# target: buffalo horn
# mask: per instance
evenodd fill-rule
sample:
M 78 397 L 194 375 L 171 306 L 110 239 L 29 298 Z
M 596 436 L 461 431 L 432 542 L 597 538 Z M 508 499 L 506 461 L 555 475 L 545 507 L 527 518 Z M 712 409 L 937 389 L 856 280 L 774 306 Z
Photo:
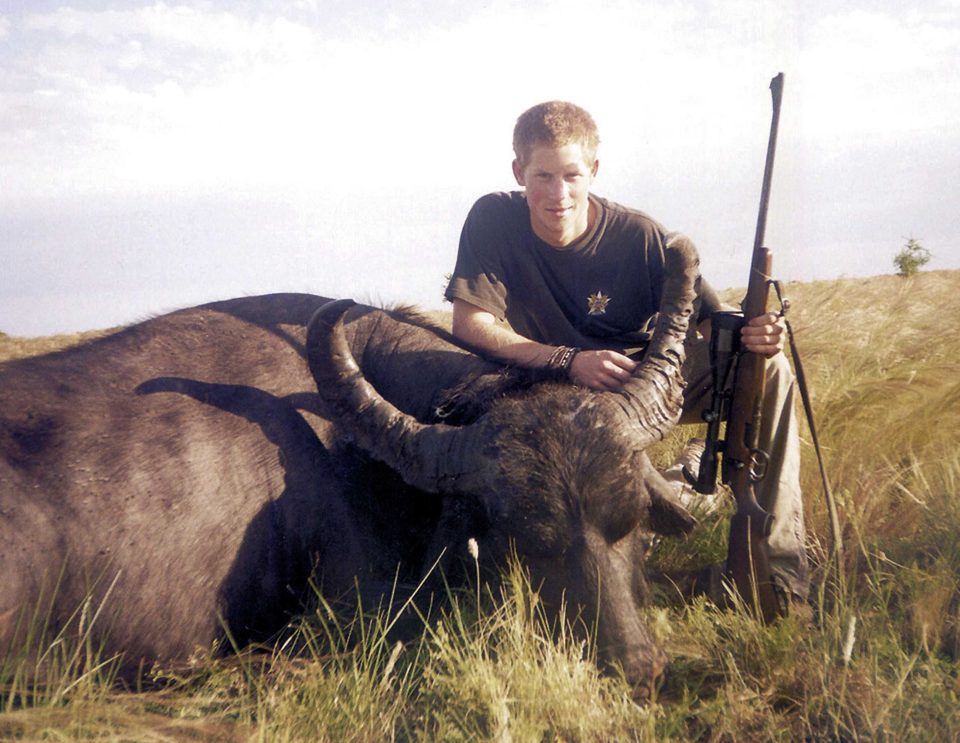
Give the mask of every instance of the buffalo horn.
M 665 248 L 664 281 L 659 314 L 652 339 L 643 360 L 624 389 L 629 414 L 641 432 L 636 445 L 642 449 L 663 438 L 678 421 L 682 412 L 684 382 L 680 371 L 685 358 L 684 341 L 693 330 L 694 309 L 699 290 L 699 261 L 696 250 L 691 241 L 681 234 L 669 239 Z
M 470 427 L 458 427 L 442 424 L 424 424 L 399 409 L 379 394 L 362 373 L 347 343 L 343 327 L 343 315 L 356 303 L 348 299 L 329 302 L 317 310 L 309 325 L 307 340 L 308 362 L 320 395 L 330 409 L 342 430 L 346 431 L 360 448 L 398 472 L 409 485 L 429 492 L 442 493 L 462 492 L 467 486 L 464 469 L 460 464 L 467 460 L 466 452 L 472 451 Z

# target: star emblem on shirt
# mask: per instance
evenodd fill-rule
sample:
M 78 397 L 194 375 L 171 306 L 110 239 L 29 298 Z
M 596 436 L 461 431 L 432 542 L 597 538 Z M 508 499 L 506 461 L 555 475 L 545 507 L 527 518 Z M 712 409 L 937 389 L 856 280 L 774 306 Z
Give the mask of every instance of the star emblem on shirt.
M 598 291 L 588 296 L 587 301 L 589 315 L 601 315 L 605 313 L 607 306 L 610 301 L 610 297 L 599 290 Z

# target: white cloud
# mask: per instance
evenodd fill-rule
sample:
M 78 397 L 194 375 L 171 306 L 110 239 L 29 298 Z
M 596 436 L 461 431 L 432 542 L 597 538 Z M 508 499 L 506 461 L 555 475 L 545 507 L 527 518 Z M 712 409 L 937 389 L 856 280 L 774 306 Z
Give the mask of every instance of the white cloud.
M 898 16 L 860 11 L 833 14 L 822 19 L 814 26 L 803 52 L 805 111 L 804 127 L 808 133 L 827 137 L 833 141 L 853 135 L 878 135 L 896 137 L 908 132 L 960 126 L 960 96 L 957 91 L 960 78 L 960 26 L 955 12 L 951 22 L 935 22 L 926 14 L 913 10 Z
M 30 30 L 54 34 L 71 39 L 85 39 L 98 44 L 111 45 L 139 37 L 170 45 L 208 50 L 247 53 L 269 47 L 271 39 L 271 24 L 243 19 L 228 12 L 207 11 L 183 5 L 173 6 L 158 4 L 123 10 L 78 10 L 71 7 L 61 7 L 52 12 L 33 14 L 24 19 L 24 26 Z
M 894 132 L 959 122 L 957 24 L 936 24 L 916 10 L 893 16 L 857 11 L 826 16 L 807 29 L 800 14 L 747 1 L 639 5 L 626 0 L 596 3 L 588 14 L 576 0 L 521 5 L 501 0 L 437 27 L 400 17 L 392 34 L 388 20 L 350 36 L 334 37 L 335 22 L 310 22 L 305 15 L 247 17 L 213 7 L 157 4 L 120 10 L 81 11 L 66 7 L 24 18 L 24 28 L 42 39 L 30 70 L 23 63 L 18 75 L 32 78 L 29 89 L 60 93 L 40 104 L 24 90 L 2 93 L 23 114 L 3 135 L 8 165 L 19 166 L 24 187 L 49 188 L 29 167 L 30 158 L 49 159 L 65 173 L 62 188 L 127 190 L 235 187 L 325 187 L 323 172 L 335 173 L 341 187 L 369 185 L 371 179 L 396 180 L 398 168 L 421 185 L 454 175 L 458 167 L 491 179 L 506 173 L 510 122 L 523 107 L 542 99 L 565 96 L 585 104 L 600 121 L 612 160 L 634 169 L 641 158 L 657 167 L 676 161 L 681 152 L 695 161 L 754 142 L 764 126 L 767 99 L 755 93 L 777 70 L 787 71 L 789 102 L 807 136 L 822 140 L 871 131 Z
M 914 13 L 898 17 L 860 12 L 838 13 L 814 23 L 801 44 L 800 17 L 745 1 L 678 5 L 600 2 L 587 14 L 576 0 L 521 5 L 502 0 L 436 26 L 398 22 L 362 28 L 357 35 L 334 37 L 332 22 L 312 23 L 304 16 L 245 17 L 226 10 L 159 4 L 121 10 L 81 11 L 68 8 L 25 17 L 24 28 L 41 38 L 34 59 L 20 61 L 19 78 L 30 78 L 30 85 L 0 94 L 19 117 L 0 134 L 8 194 L 148 191 L 209 192 L 222 188 L 282 196 L 292 191 L 309 199 L 329 188 L 364 190 L 460 183 L 464 189 L 509 186 L 509 127 L 520 109 L 555 96 L 579 101 L 594 113 L 605 137 L 603 176 L 614 186 L 637 182 L 636 172 L 658 172 L 669 181 L 684 162 L 694 162 L 719 178 L 731 163 L 762 141 L 769 103 L 757 90 L 782 68 L 788 75 L 787 127 L 802 126 L 804 136 L 822 142 L 868 131 L 889 132 L 958 121 L 956 26 L 939 26 Z
M 585 14 L 581 3 L 561 0 L 547 7 L 498 2 L 458 23 L 389 35 L 379 34 L 335 40 L 322 29 L 279 19 L 245 19 L 225 12 L 159 5 L 130 10 L 93 12 L 64 9 L 27 19 L 28 28 L 54 36 L 40 59 L 44 88 L 64 90 L 59 121 L 72 122 L 83 146 L 58 154 L 67 172 L 73 159 L 80 173 L 123 162 L 124 174 L 87 180 L 88 186 L 130 188 L 132 178 L 168 188 L 178 179 L 207 188 L 213 182 L 308 185 L 319 169 L 334 170 L 341 181 L 366 182 L 380 159 L 393 158 L 409 177 L 432 182 L 431 168 L 461 166 L 482 170 L 494 152 L 507 161 L 510 121 L 527 104 L 551 97 L 575 98 L 594 110 L 599 119 L 637 123 L 651 139 L 669 135 L 677 124 L 663 100 L 698 126 L 724 105 L 731 87 L 723 82 L 757 61 L 719 33 L 691 34 L 679 45 L 675 31 L 695 28 L 698 17 L 693 8 L 606 3 Z M 698 127 L 703 134 L 731 132 L 733 121 Z M 52 118 L 37 111 L 36 131 L 41 132 Z M 644 44 L 637 44 L 637 29 L 642 29 Z M 72 182 L 81 188 L 84 179 L 79 174 Z

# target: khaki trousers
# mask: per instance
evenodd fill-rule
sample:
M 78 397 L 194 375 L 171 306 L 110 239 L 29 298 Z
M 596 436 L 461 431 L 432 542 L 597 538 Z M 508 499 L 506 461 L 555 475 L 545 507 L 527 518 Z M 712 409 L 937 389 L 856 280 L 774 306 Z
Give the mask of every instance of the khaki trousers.
M 788 591 L 806 600 L 809 584 L 809 569 L 805 546 L 805 531 L 800 483 L 800 451 L 795 391 L 795 377 L 784 352 L 767 360 L 765 386 L 758 446 L 769 455 L 766 475 L 757 484 L 757 500 L 775 518 L 769 541 L 769 550 L 771 569 L 776 580 L 782 583 Z M 702 422 L 701 413 L 710 403 L 712 384 L 708 341 L 699 338 L 686 346 L 687 358 L 683 369 L 687 382 L 681 424 Z

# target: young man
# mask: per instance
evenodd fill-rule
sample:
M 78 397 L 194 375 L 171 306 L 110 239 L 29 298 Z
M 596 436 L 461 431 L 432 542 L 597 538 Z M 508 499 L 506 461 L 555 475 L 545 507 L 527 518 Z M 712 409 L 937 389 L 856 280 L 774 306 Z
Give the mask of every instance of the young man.
M 598 130 L 590 114 L 571 103 L 554 101 L 534 106 L 519 117 L 514 130 L 514 175 L 523 192 L 492 193 L 476 201 L 463 226 L 456 266 L 445 295 L 453 304 L 453 333 L 498 360 L 530 368 L 553 368 L 564 372 L 573 383 L 601 391 L 617 391 L 631 375 L 651 333 L 661 297 L 664 246 L 669 234 L 651 217 L 594 195 L 590 190 L 598 171 Z M 758 487 L 758 501 L 776 517 L 769 543 L 772 571 L 785 594 L 804 600 L 808 589 L 802 506 L 799 485 L 799 443 L 794 407 L 792 373 L 783 353 L 783 326 L 776 314 L 756 318 L 742 330 L 744 346 L 769 358 L 760 445 L 771 456 L 766 475 Z M 698 423 L 708 400 L 712 383 L 707 342 L 702 337 L 690 345 L 684 371 L 688 384 L 681 423 Z M 722 308 L 716 293 L 704 280 L 701 284 L 700 333 L 708 332 L 710 313 Z

